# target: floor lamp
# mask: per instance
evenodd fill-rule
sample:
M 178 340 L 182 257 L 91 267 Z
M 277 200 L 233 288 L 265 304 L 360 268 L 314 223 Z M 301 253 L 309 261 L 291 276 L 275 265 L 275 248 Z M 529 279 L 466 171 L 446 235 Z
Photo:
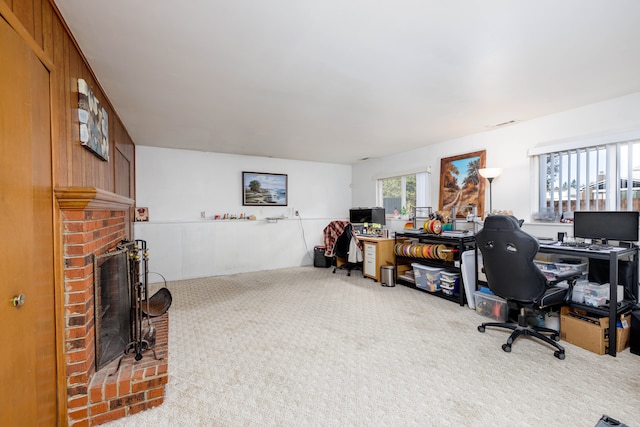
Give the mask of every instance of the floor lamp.
M 492 206 L 492 184 L 493 180 L 501 174 L 503 170 L 502 168 L 482 168 L 477 170 L 481 176 L 489 181 L 490 203 L 490 208 L 489 213 L 493 213 Z

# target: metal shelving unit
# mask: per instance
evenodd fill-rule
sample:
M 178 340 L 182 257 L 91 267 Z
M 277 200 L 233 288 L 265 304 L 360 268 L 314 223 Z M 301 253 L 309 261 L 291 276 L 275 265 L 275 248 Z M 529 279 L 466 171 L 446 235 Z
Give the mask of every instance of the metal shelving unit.
M 475 235 L 455 236 L 439 235 L 426 233 L 406 232 L 397 232 L 395 238 L 394 251 L 396 255 L 396 266 L 395 271 L 397 283 L 442 298 L 459 303 L 460 306 L 464 306 L 466 302 L 465 286 L 471 286 L 475 289 L 475 283 L 471 284 L 465 284 L 462 276 L 462 253 L 471 250 L 475 250 Z M 449 271 L 460 273 L 459 283 L 457 291 L 451 295 L 446 294 L 441 291 L 432 292 L 428 290 L 416 286 L 415 282 L 403 274 L 399 274 L 400 266 L 406 265 L 412 263 L 418 263 L 426 266 L 433 267 L 444 268 Z M 408 242 L 413 242 L 414 246 L 423 245 L 445 245 L 452 256 L 446 259 L 440 259 L 426 258 L 411 252 L 407 253 L 398 253 L 398 245 L 408 245 Z
M 607 250 L 595 251 L 584 248 L 540 244 L 539 253 L 569 255 L 591 259 L 608 260 L 609 266 L 610 301 L 617 301 L 617 287 L 619 278 L 618 271 L 620 260 L 628 260 L 632 262 L 633 279 L 631 283 L 622 283 L 627 293 L 620 303 L 610 303 L 606 306 L 598 307 L 573 302 L 569 303 L 570 306 L 579 308 L 596 315 L 609 318 L 609 343 L 608 354 L 616 357 L 616 323 L 619 316 L 631 310 L 638 300 L 638 269 L 639 249 L 635 246 L 624 248 L 614 248 Z

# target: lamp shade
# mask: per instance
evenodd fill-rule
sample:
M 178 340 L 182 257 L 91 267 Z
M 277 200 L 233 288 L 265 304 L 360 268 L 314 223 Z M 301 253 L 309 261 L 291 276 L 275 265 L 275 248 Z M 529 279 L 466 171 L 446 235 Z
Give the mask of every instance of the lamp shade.
M 502 173 L 503 169 L 501 168 L 480 168 L 482 169 L 478 169 L 478 173 L 483 177 L 487 179 L 492 179 L 497 177 Z

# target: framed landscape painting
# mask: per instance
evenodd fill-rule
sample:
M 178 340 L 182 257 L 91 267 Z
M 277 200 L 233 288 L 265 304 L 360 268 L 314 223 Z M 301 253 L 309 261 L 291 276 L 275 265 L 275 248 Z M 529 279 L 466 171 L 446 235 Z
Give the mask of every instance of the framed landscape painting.
M 458 206 L 476 206 L 478 215 L 482 216 L 484 212 L 484 179 L 481 179 L 478 170 L 485 167 L 486 157 L 486 152 L 485 150 L 441 159 L 440 180 L 439 210 L 451 213 L 453 207 Z
M 288 194 L 288 178 L 286 174 L 279 174 L 255 172 L 242 172 L 243 190 L 243 206 L 287 206 Z

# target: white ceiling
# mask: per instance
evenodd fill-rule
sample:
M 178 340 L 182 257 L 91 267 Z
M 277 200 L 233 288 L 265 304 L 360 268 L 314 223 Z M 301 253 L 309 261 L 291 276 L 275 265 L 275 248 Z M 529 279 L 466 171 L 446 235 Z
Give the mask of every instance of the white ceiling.
M 500 123 L 529 119 L 640 91 L 640 0 L 288 0 L 54 0 L 136 145 L 167 147 L 280 158 L 345 163 L 392 154 L 470 134 L 485 131 Z

